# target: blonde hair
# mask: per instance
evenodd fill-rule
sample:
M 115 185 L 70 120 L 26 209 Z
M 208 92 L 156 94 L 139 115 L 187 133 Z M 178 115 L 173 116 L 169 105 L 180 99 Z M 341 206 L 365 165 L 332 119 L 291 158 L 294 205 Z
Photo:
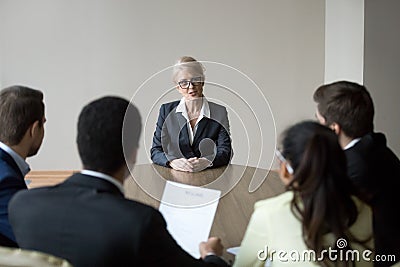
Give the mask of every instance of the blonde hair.
M 204 73 L 205 69 L 203 65 L 194 58 L 189 56 L 181 56 L 177 61 L 173 68 L 173 71 L 172 78 L 174 82 L 177 82 L 176 78 L 181 71 L 187 71 L 194 75 L 202 77 L 204 82 L 205 77 Z

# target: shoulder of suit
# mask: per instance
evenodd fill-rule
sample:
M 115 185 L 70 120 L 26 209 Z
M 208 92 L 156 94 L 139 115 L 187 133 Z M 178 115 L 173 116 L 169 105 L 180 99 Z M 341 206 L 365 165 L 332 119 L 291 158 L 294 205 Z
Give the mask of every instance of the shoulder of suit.
M 354 146 L 347 150 L 353 151 L 351 150 L 357 150 L 363 153 L 367 153 L 373 150 L 377 150 L 386 148 L 387 147 L 385 134 L 372 132 L 365 135 L 361 137 L 361 138 Z
M 1 159 L 0 160 L 0 182 L 5 179 L 13 177 L 21 177 L 21 174 L 20 174 L 7 162 Z
M 1 149 L 0 150 L 0 168 L 8 168 L 12 169 L 12 166 L 10 164 L 14 163 L 16 164 L 14 159 L 8 153 Z
M 210 109 L 212 108 L 217 109 L 226 109 L 225 106 L 209 101 L 208 102 Z
M 181 100 L 176 100 L 178 101 L 174 101 L 162 104 L 162 106 L 160 107 L 167 109 L 172 109 L 179 105 L 180 101 Z
M 1 159 L 0 160 L 0 176 L 4 176 L 4 174 L 10 172 L 15 173 L 15 171 L 13 167 L 11 166 L 10 165 L 8 162 Z
M 23 199 L 23 203 L 30 203 L 28 202 L 30 201 L 26 202 L 25 198 L 31 199 L 29 198 L 35 199 L 37 198 L 37 194 L 40 194 L 55 186 L 46 186 L 44 187 L 32 188 L 28 190 L 21 190 L 19 191 L 14 195 L 13 199 L 18 199 L 22 198 Z
M 124 197 L 123 201 L 125 205 L 129 208 L 134 209 L 141 212 L 145 213 L 149 213 L 158 212 L 158 210 L 157 210 L 151 206 L 148 205 L 137 201 L 125 198 Z
M 123 210 L 127 211 L 131 210 L 132 212 L 126 215 L 130 214 L 133 216 L 137 216 L 139 213 L 141 217 L 145 217 L 153 214 L 159 212 L 155 208 L 137 201 L 125 198 L 115 197 L 111 197 L 106 201 L 110 201 L 114 202 L 113 207 L 119 206 Z M 13 197 L 13 202 L 23 203 L 27 203 L 31 199 L 40 199 L 40 195 L 41 196 L 47 195 L 47 193 L 52 192 L 56 194 L 57 192 L 53 191 L 58 187 L 62 188 L 62 183 L 57 185 L 37 188 L 35 188 L 28 190 L 22 190 L 16 193 L 14 199 Z M 73 197 L 72 195 L 69 197 Z
M 221 105 L 209 101 L 210 116 L 220 122 L 225 119 L 227 119 L 227 111 L 225 107 Z
M 171 110 L 178 106 L 180 102 L 180 100 L 176 100 L 178 101 L 174 101 L 162 104 L 162 106 L 161 107 L 165 109 Z M 225 106 L 223 106 L 219 104 L 209 101 L 208 102 L 210 109 L 219 110 L 226 110 Z
M 370 161 L 378 157 L 377 159 L 382 156 L 381 152 L 387 149 L 386 140 L 383 135 L 367 134 L 360 139 L 355 145 L 345 150 L 344 151 L 348 161 L 348 165 L 358 165 L 367 168 Z M 375 135 L 378 138 L 374 138 Z

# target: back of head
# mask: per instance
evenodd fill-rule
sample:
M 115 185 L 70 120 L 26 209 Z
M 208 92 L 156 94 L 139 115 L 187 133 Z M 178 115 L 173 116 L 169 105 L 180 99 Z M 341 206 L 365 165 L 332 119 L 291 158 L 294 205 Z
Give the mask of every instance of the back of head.
M 44 111 L 43 94 L 41 91 L 22 86 L 12 86 L 4 89 L 0 92 L 0 141 L 10 145 L 15 145 L 19 144 L 27 130 L 34 122 L 39 121 L 39 125 L 43 126 Z
M 179 58 L 173 68 L 173 73 L 172 77 L 174 82 L 177 82 L 177 78 L 178 74 L 182 71 L 186 71 L 190 73 L 194 76 L 201 77 L 202 77 L 204 81 L 205 77 L 205 74 L 204 76 L 205 69 L 203 65 L 194 58 L 189 56 L 184 56 L 180 58 Z
M 338 142 L 337 136 L 328 128 L 315 122 L 306 121 L 297 124 L 291 127 L 284 132 L 282 142 L 282 154 L 291 165 L 294 170 L 294 175 L 289 187 L 295 192 L 295 197 L 292 202 L 292 208 L 295 213 L 300 216 L 303 224 L 303 237 L 308 247 L 318 252 L 321 251 L 323 242 L 322 238 L 325 233 L 332 232 L 336 238 L 347 237 L 346 233 L 349 226 L 354 223 L 357 217 L 357 210 L 355 205 L 351 198 L 352 187 L 346 173 L 346 160 L 345 155 Z
M 111 175 L 125 164 L 125 155 L 130 156 L 138 146 L 141 130 L 141 118 L 138 109 L 128 101 L 119 97 L 106 96 L 96 100 L 85 106 L 81 112 L 78 121 L 78 130 L 77 139 L 78 149 L 83 166 L 87 169 L 102 172 Z
M 365 87 L 356 83 L 345 81 L 340 81 L 321 86 L 316 90 L 313 97 L 315 102 L 318 104 L 318 112 L 325 118 L 327 126 L 333 123 L 339 124 L 344 133 L 351 138 L 356 138 L 361 137 L 368 133 L 373 131 L 374 106 L 371 96 Z

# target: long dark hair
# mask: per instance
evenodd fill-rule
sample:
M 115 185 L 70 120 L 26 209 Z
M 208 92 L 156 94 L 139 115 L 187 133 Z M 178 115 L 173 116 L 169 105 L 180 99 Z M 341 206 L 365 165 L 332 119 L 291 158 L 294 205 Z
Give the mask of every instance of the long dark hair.
M 294 170 L 294 174 L 293 179 L 288 186 L 289 189 L 294 191 L 294 197 L 291 203 L 291 207 L 294 214 L 300 218 L 302 222 L 303 238 L 308 248 L 313 250 L 319 254 L 323 249 L 323 235 L 327 233 L 332 233 L 336 239 L 343 238 L 353 242 L 362 243 L 367 242 L 357 240 L 349 233 L 348 228 L 356 221 L 358 214 L 357 208 L 352 198 L 352 186 L 346 172 L 346 160 L 345 155 L 338 142 L 337 137 L 332 130 L 315 122 L 310 121 L 306 121 L 297 124 L 286 130 L 283 136 L 282 143 L 282 154 L 290 164 Z

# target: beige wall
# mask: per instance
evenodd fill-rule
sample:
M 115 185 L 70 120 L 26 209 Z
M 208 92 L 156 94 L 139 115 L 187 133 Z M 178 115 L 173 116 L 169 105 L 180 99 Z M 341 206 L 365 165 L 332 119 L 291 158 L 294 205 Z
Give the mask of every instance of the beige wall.
M 400 158 L 400 126 L 398 117 L 400 113 L 400 77 L 399 73 L 400 67 L 400 55 L 399 51 L 400 45 L 400 37 L 399 33 L 400 25 L 400 18 L 398 12 L 400 9 L 400 2 L 396 0 L 387 0 L 383 1 L 365 0 L 365 54 L 364 77 L 365 85 L 370 92 L 374 100 L 375 108 L 375 130 L 385 132 L 390 147 Z
M 235 154 L 233 162 L 269 168 L 276 140 L 273 118 L 261 95 L 266 97 L 273 112 L 278 134 L 288 125 L 301 119 L 313 118 L 314 108 L 311 96 L 316 87 L 322 83 L 324 78 L 324 18 L 325 2 L 320 0 L 248 1 L 185 1 L 173 0 L 169 1 L 55 0 L 24 1 L 20 0 L 0 0 L 0 6 L 2 23 L 1 34 L 3 41 L 0 52 L 1 64 L 1 83 L 3 87 L 14 84 L 23 84 L 42 89 L 44 93 L 47 110 L 46 136 L 39 155 L 29 160 L 33 169 L 75 169 L 80 168 L 75 142 L 77 116 L 83 105 L 90 100 L 106 94 L 112 94 L 134 99 L 142 112 L 145 127 L 141 145 L 139 163 L 149 163 L 148 153 L 160 102 L 180 97 L 174 90 L 157 99 L 172 87 L 169 70 L 156 76 L 139 89 L 140 85 L 152 75 L 171 65 L 180 55 L 192 55 L 200 60 L 218 62 L 234 67 L 248 76 L 252 82 L 233 69 L 219 65 L 206 63 L 208 81 L 221 84 L 227 88 L 206 85 L 205 92 L 207 96 L 225 104 L 228 108 L 232 129 L 232 135 Z M 262 94 L 258 92 L 252 81 L 259 86 Z
M 324 83 L 330 83 L 339 80 L 348 80 L 363 84 L 364 44 L 364 0 L 326 0 L 325 15 L 325 74 Z

